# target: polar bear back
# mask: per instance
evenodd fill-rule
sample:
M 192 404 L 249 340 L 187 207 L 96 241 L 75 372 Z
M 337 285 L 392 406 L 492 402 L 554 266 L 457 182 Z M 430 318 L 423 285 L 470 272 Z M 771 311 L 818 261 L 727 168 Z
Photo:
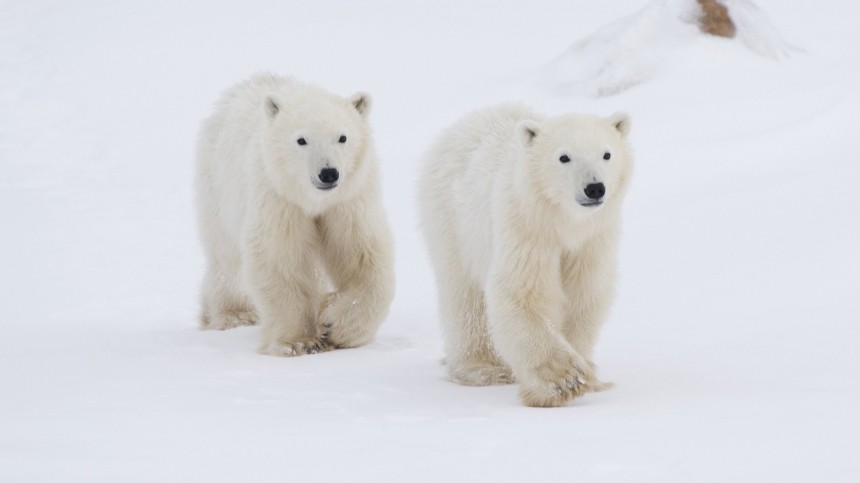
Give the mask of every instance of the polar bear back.
M 205 122 L 198 141 L 197 158 L 198 206 L 204 218 L 219 226 L 213 228 L 226 235 L 234 237 L 233 242 L 238 243 L 238 236 L 246 207 L 249 179 L 252 169 L 249 165 L 259 155 L 260 135 L 264 130 L 260 127 L 265 121 L 263 103 L 267 94 L 275 90 L 283 90 L 292 84 L 277 76 L 261 74 L 237 84 L 224 93 L 217 104 L 215 111 Z
M 456 262 L 467 268 L 470 275 L 481 283 L 485 282 L 493 252 L 492 218 L 493 200 L 501 197 L 512 189 L 513 170 L 522 147 L 514 135 L 517 123 L 524 119 L 543 119 L 530 108 L 519 105 L 507 105 L 473 112 L 444 131 L 427 157 L 419 194 L 426 234 L 432 238 L 440 233 L 450 234 L 453 239 L 440 240 L 430 245 L 455 242 L 458 247 L 459 258 Z

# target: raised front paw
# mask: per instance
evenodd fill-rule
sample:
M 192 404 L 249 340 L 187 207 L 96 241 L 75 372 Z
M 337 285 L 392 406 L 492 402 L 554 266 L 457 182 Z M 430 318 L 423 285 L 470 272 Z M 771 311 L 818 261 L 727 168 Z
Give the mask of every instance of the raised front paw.
M 262 354 L 285 357 L 291 357 L 328 351 L 332 349 L 323 339 L 307 339 L 296 341 L 282 341 L 264 342 L 260 347 L 258 351 Z
M 365 308 L 360 299 L 344 294 L 329 294 L 326 302 L 323 306 L 319 318 L 319 325 L 325 341 L 336 348 L 358 347 L 371 341 L 375 333 L 375 327 L 370 327 Z
M 589 364 L 584 362 L 573 352 L 558 351 L 548 360 L 531 371 L 528 378 L 521 384 L 520 395 L 525 405 L 536 407 L 557 407 L 563 405 L 570 400 L 592 390 L 592 381 L 596 380 L 593 375 Z

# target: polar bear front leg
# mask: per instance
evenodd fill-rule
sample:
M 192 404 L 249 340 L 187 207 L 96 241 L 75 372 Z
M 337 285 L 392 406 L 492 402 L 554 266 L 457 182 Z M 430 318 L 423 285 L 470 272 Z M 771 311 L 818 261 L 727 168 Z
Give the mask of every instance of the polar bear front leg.
M 313 233 L 312 226 L 302 226 L 303 219 L 280 219 L 262 223 L 251 232 L 244 242 L 244 274 L 252 300 L 259 313 L 262 327 L 262 342 L 259 353 L 278 356 L 295 356 L 314 353 L 328 349 L 317 329 L 315 322 L 321 298 L 317 280 L 313 268 L 313 245 L 309 235 Z
M 614 230 L 609 230 L 585 242 L 575 253 L 569 252 L 561 257 L 561 274 L 566 300 L 562 332 L 566 339 L 592 366 L 594 373 L 593 353 L 599 332 L 607 316 L 614 294 L 616 281 L 615 238 Z M 595 379 L 593 390 L 597 391 L 611 388 L 613 383 L 602 383 Z
M 548 407 L 561 406 L 571 399 L 589 391 L 588 382 L 593 379 L 588 362 L 578 353 L 556 328 L 561 316 L 560 308 L 563 297 L 558 276 L 558 262 L 556 257 L 540 254 L 536 250 L 523 249 L 496 258 L 488 283 L 487 298 L 488 317 L 492 330 L 493 339 L 503 359 L 511 365 L 516 379 L 520 384 L 520 397 L 527 406 Z
M 387 314 L 394 295 L 393 242 L 381 207 L 376 199 L 368 195 L 370 199 L 362 199 L 335 207 L 321 216 L 317 221 L 321 241 L 323 262 L 335 286 L 335 292 L 330 295 L 319 316 L 319 323 L 328 343 L 339 348 L 357 347 L 366 344 L 372 340 Z

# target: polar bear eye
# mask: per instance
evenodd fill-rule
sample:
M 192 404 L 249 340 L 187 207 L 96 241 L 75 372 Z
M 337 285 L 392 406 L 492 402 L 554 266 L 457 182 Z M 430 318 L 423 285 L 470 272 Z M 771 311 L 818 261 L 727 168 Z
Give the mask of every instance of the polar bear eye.
M 611 158 L 611 154 L 609 152 L 605 152 L 603 156 L 604 161 L 605 160 L 609 160 Z
M 303 146 L 307 144 L 307 142 L 304 137 L 300 137 L 299 139 L 298 137 L 297 143 L 302 146 Z
M 345 135 L 341 135 L 338 141 L 340 143 L 345 143 L 347 139 Z
M 559 159 L 560 162 L 562 163 L 566 163 L 570 162 L 570 157 L 567 155 L 562 155 Z

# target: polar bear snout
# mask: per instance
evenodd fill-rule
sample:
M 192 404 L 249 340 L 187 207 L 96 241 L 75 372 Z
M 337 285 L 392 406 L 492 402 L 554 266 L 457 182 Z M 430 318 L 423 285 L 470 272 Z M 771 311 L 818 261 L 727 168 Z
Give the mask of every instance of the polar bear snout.
M 587 197 L 592 200 L 599 200 L 604 196 L 606 191 L 604 183 L 592 183 L 585 187 L 584 191 Z
M 339 178 L 339 171 L 335 168 L 323 168 L 319 173 L 318 177 L 323 183 L 330 184 L 337 182 Z
M 580 205 L 585 206 L 596 206 L 602 204 L 606 191 L 605 185 L 602 183 L 591 183 L 586 186 L 583 191 L 587 199 L 577 199 Z
M 340 176 L 339 171 L 335 168 L 326 167 L 320 170 L 317 177 L 318 177 L 319 182 L 314 182 L 315 187 L 321 190 L 327 190 L 335 188 L 337 186 L 337 182 Z

